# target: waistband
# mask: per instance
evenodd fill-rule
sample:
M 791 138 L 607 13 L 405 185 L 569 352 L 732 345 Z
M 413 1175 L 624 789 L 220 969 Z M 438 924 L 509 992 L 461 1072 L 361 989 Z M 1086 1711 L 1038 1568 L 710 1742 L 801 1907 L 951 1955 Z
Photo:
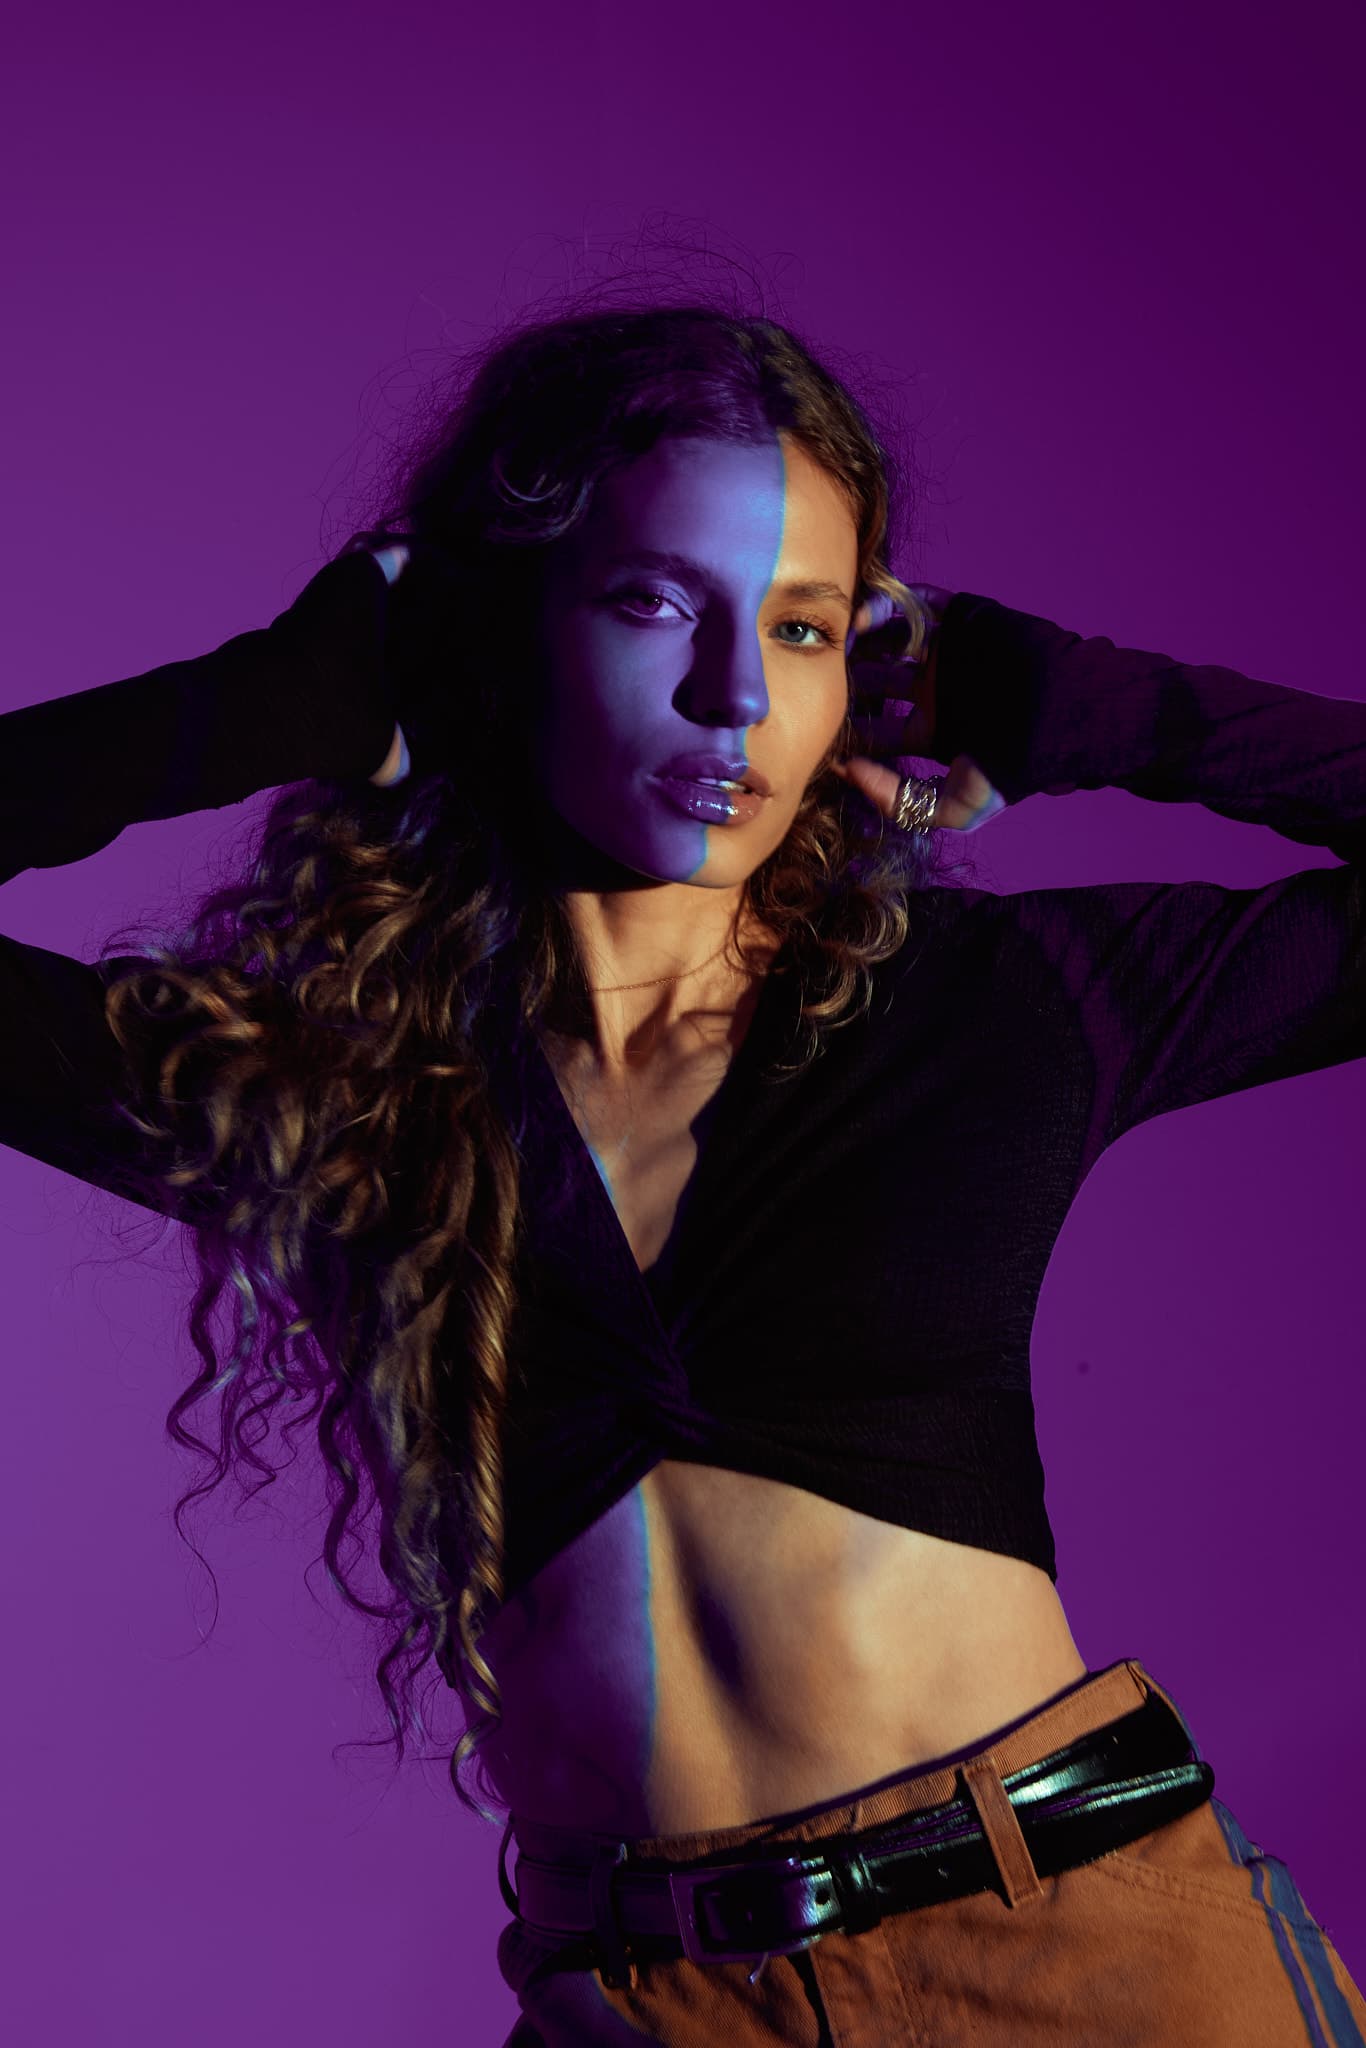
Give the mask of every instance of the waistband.
M 1197 1757 L 1200 1753 L 1177 1705 L 1137 1660 L 1119 1660 L 1091 1674 L 988 1740 L 810 1806 L 719 1829 L 653 1837 L 625 1838 L 627 1860 L 682 1862 L 770 1839 L 805 1840 L 866 1828 L 949 1801 L 956 1795 L 960 1773 L 968 1762 L 984 1760 L 1002 1777 L 1036 1762 L 1069 1743 L 1138 1708 L 1150 1694 L 1160 1698 L 1179 1719 Z M 538 1860 L 592 1866 L 603 1847 L 623 1840 L 618 1831 L 595 1831 L 526 1820 L 512 1813 L 503 1841 L 514 1838 L 520 1853 Z
M 1139 1664 L 1126 1659 L 1086 1678 L 986 1741 L 821 1805 L 726 1829 L 629 1841 L 614 1835 L 510 1819 L 499 1859 L 500 1884 L 508 1906 L 537 1931 L 579 1943 L 609 1983 L 634 1982 L 638 1955 L 682 1952 L 700 1962 L 754 1962 L 753 1982 L 772 1952 L 791 1953 L 833 1932 L 858 1934 L 887 1916 L 992 1887 L 1014 1908 L 1042 1895 L 1044 1879 L 1095 1858 L 1189 1811 L 1209 1796 L 1215 1779 L 1178 1708 Z M 503 1858 L 514 1827 L 518 1838 L 517 1889 L 508 1883 Z

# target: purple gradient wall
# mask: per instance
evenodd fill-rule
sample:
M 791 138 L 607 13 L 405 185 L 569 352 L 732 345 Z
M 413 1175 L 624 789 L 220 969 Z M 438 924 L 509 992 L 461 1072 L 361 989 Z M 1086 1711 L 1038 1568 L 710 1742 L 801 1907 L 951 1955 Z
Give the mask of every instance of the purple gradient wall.
M 793 320 L 905 377 L 937 485 L 908 574 L 989 593 L 1077 628 L 1334 696 L 1362 695 L 1362 12 L 1346 4 L 1150 4 L 1122 20 L 1081 0 L 777 11 L 742 0 L 653 15 L 617 0 L 472 12 L 434 4 L 80 8 L 57 4 L 9 29 L 2 112 L 5 709 L 146 670 L 269 619 L 322 561 L 323 513 L 340 518 L 372 380 L 560 274 L 555 240 L 604 242 L 656 208 L 689 218 L 780 270 Z M 169 1527 L 169 1505 L 199 1471 L 163 1443 L 162 1416 L 190 1366 L 177 1247 L 141 1263 L 113 1233 L 141 1214 L 17 1153 L 0 1154 L 0 1266 L 5 1282 L 3 1833 L 0 1978 L 11 2040 L 88 2048 L 500 2043 L 515 2014 L 495 1967 L 497 1835 L 457 1807 L 438 1762 L 388 1782 L 386 1750 L 333 1761 L 333 1744 L 378 1731 L 372 1647 L 325 1584 L 317 1499 L 291 1474 L 276 1509 L 199 1523 L 222 1600 L 209 1645 L 206 1583 Z M 1098 1167 L 1057 1248 L 1034 1336 L 1035 1385 L 1065 1606 L 1088 1664 L 1138 1655 L 1181 1702 L 1236 1814 L 1292 1871 L 1356 1977 L 1366 1977 L 1363 1565 L 1362 1065 L 1354 1064 L 1167 1117 L 1128 1136 Z M 1128 877 L 1257 883 L 1315 863 L 1301 847 L 1203 813 L 1105 792 L 1028 802 L 974 839 L 986 886 L 1012 889 Z M 0 929 L 89 959 L 116 924 L 199 879 L 248 809 L 135 828 L 88 864 L 22 875 L 5 890 Z

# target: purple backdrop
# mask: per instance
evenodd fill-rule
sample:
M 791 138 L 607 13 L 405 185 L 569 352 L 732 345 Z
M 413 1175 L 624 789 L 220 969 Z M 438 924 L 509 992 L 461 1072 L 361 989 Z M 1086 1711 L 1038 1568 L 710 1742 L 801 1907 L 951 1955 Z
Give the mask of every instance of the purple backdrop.
M 559 239 L 598 246 L 663 208 L 778 269 L 792 319 L 905 379 L 936 482 L 906 574 L 989 593 L 1077 628 L 1329 695 L 1360 695 L 1363 15 L 1319 0 L 1259 8 L 1153 0 L 1121 21 L 1083 0 L 775 12 L 729 0 L 653 17 L 620 0 L 467 12 L 433 4 L 102 8 L 57 5 L 10 25 L 0 127 L 6 236 L 4 565 L 10 648 L 5 709 L 136 673 L 267 621 L 306 580 L 406 363 L 563 273 Z M 9 1151 L 0 1156 L 0 1261 L 6 1284 L 4 1834 L 1 1978 L 14 2039 L 87 2048 L 502 2041 L 515 2009 L 495 1970 L 497 1835 L 458 1808 L 438 1762 L 388 1782 L 386 1750 L 332 1760 L 333 1744 L 378 1729 L 372 1646 L 324 1581 L 317 1498 L 291 1475 L 272 1508 L 199 1523 L 223 1599 L 208 1647 L 206 1583 L 169 1527 L 169 1505 L 199 1471 L 163 1443 L 162 1414 L 190 1367 L 177 1241 L 142 1263 L 111 1234 L 134 1210 Z M 1137 1655 L 1181 1702 L 1236 1814 L 1292 1871 L 1356 1977 L 1366 1977 L 1360 1597 L 1362 1066 L 1356 1063 L 1157 1120 L 1106 1155 L 1059 1242 L 1034 1333 L 1035 1386 L 1066 1609 L 1089 1665 Z M 1028 803 L 973 839 L 987 886 L 1011 889 L 1121 878 L 1262 882 L 1315 862 L 1304 849 L 1203 813 L 1104 792 Z M 114 925 L 194 882 L 249 808 L 132 829 L 91 863 L 11 882 L 0 921 L 11 935 L 91 958 Z

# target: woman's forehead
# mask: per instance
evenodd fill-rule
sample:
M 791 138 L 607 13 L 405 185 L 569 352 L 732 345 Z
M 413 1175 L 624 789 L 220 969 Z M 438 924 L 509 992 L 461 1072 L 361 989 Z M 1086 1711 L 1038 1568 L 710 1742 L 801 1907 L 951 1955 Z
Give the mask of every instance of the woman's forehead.
M 690 566 L 700 573 L 730 565 L 754 572 L 762 566 L 773 576 L 785 562 L 789 577 L 809 583 L 822 582 L 851 601 L 857 554 L 857 533 L 844 488 L 796 443 L 776 435 L 767 447 L 678 437 L 666 440 L 600 480 L 576 537 L 595 566 L 652 566 L 680 573 Z

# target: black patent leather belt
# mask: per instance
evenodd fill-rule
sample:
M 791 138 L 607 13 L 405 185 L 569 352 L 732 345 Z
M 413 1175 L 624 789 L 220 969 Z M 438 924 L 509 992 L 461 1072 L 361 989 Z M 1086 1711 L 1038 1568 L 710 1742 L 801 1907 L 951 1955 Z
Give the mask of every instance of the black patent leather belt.
M 953 1799 L 856 1833 L 799 1842 L 767 1841 L 678 1865 L 628 1861 L 625 1842 L 602 1843 L 593 1865 L 551 1863 L 517 1852 L 514 1893 L 499 1866 L 504 1898 L 517 1916 L 538 1933 L 586 1943 L 585 1961 L 621 1981 L 632 1960 L 684 1955 L 699 1963 L 752 1962 L 805 1948 L 828 1932 L 859 1933 L 888 1915 L 1003 1886 L 998 1864 L 972 1800 L 965 1788 Z M 1214 1769 L 1197 1755 L 1181 1717 L 1155 1692 L 1140 1707 L 1000 1780 L 1040 1880 L 1094 1860 L 1199 1807 L 1214 1790 Z

